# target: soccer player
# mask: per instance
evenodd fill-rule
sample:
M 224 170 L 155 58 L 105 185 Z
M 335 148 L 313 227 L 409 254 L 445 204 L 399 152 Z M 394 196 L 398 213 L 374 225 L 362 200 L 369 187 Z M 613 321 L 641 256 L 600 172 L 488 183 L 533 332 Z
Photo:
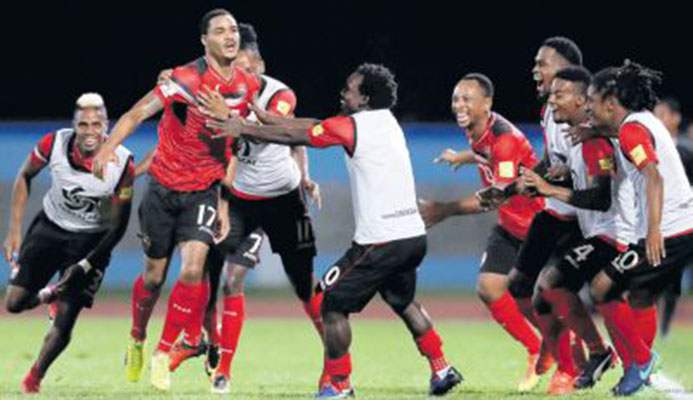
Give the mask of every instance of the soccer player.
M 205 259 L 215 236 L 214 224 L 218 219 L 222 236 L 229 230 L 225 207 L 217 208 L 219 194 L 218 182 L 224 178 L 232 144 L 228 140 L 212 138 L 212 131 L 204 127 L 204 118 L 198 110 L 197 95 L 213 88 L 223 94 L 226 104 L 223 110 L 243 117 L 249 115 L 248 104 L 257 92 L 260 83 L 256 78 L 234 64 L 240 42 L 236 20 L 228 10 L 216 9 L 205 14 L 200 22 L 201 40 L 205 50 L 204 56 L 188 64 L 175 68 L 171 80 L 152 90 L 119 119 L 110 137 L 95 158 L 94 174 L 102 177 L 107 162 L 113 157 L 113 148 L 124 140 L 144 121 L 163 109 L 164 113 L 159 125 L 159 140 L 150 168 L 151 179 L 139 209 L 142 241 L 145 253 L 145 271 L 134 283 L 132 304 L 133 324 L 127 354 L 126 376 L 130 381 L 138 381 L 143 364 L 142 350 L 147 324 L 165 278 L 172 252 L 177 244 L 180 248 L 182 263 L 180 275 L 170 294 L 163 333 L 151 361 L 151 384 L 160 390 L 168 390 L 170 386 L 169 351 L 184 327 L 192 321 L 202 318 L 209 295 L 209 287 L 204 277 Z
M 522 391 L 529 390 L 539 382 L 534 369 L 539 357 L 541 341 L 519 309 L 515 300 L 508 291 L 508 273 L 516 263 L 517 254 L 535 214 L 545 206 L 542 198 L 531 199 L 521 195 L 515 181 L 523 168 L 532 168 L 539 162 L 529 142 L 522 132 L 500 115 L 492 111 L 493 85 L 489 78 L 480 73 L 471 73 L 464 76 L 455 87 L 452 99 L 452 110 L 460 127 L 464 129 L 480 174 L 482 184 L 486 187 L 481 193 L 449 203 L 423 201 L 421 205 L 422 214 L 428 226 L 432 226 L 451 216 L 488 212 L 497 207 L 483 198 L 488 191 L 507 192 L 507 201 L 498 207 L 499 221 L 488 238 L 477 281 L 477 294 L 489 309 L 493 317 L 507 332 L 527 349 L 529 355 L 527 373 L 517 388 Z
M 664 126 L 650 111 L 655 106 L 656 96 L 653 86 L 661 81 L 661 74 L 627 60 L 621 67 L 605 69 L 596 74 L 589 89 L 589 105 L 590 121 L 594 127 L 618 137 L 619 147 L 616 155 L 625 159 L 621 163 L 634 187 L 637 214 L 635 231 L 637 242 L 597 273 L 590 286 L 591 295 L 608 326 L 612 325 L 617 337 L 614 341 L 620 340 L 629 354 L 622 359 L 626 373 L 612 391 L 617 395 L 632 395 L 645 386 L 660 357 L 651 349 L 657 330 L 653 301 L 678 275 L 685 262 L 693 253 L 693 214 L 689 211 L 693 203 L 693 193 L 672 139 Z M 623 299 L 624 291 L 628 291 L 632 307 Z
M 585 340 L 590 351 L 589 361 L 575 380 L 577 372 L 573 365 L 562 369 L 559 362 L 560 380 L 569 384 L 562 386 L 560 394 L 568 394 L 574 390 L 593 386 L 611 365 L 614 355 L 612 350 L 605 345 L 592 320 L 577 294 L 584 284 L 592 279 L 600 269 L 613 260 L 635 243 L 634 223 L 635 219 L 633 186 L 624 172 L 624 168 L 617 166 L 614 148 L 618 143 L 603 137 L 596 137 L 571 146 L 568 161 L 573 189 L 549 184 L 540 176 L 532 171 L 527 171 L 524 177 L 526 186 L 536 188 L 539 194 L 562 201 L 577 207 L 577 218 L 584 238 L 569 251 L 559 264 L 549 266 L 539 278 L 535 300 L 539 308 L 551 308 L 561 321 Z M 552 83 L 549 104 L 555 121 L 575 128 L 587 123 L 587 92 L 592 76 L 586 69 L 579 67 L 568 67 L 558 71 Z
M 324 371 L 330 378 L 319 391 L 317 398 L 344 398 L 354 394 L 350 379 L 352 368 L 350 352 L 351 332 L 348 314 L 360 312 L 378 292 L 405 323 L 421 352 L 429 361 L 432 373 L 429 392 L 434 395 L 444 395 L 461 381 L 462 377 L 446 360 L 442 350 L 442 341 L 422 307 L 415 301 L 416 271 L 426 253 L 426 235 L 424 225 L 417 208 L 413 174 L 403 131 L 390 110 L 396 102 L 397 84 L 391 72 L 382 65 L 362 64 L 348 78 L 342 93 L 342 115 L 321 121 L 307 118 L 295 119 L 280 117 L 258 109 L 256 113 L 261 121 L 269 125 L 259 126 L 236 119 L 207 121 L 210 127 L 224 130 L 225 135 L 237 135 L 276 143 L 304 145 L 321 148 L 336 146 L 344 147 L 352 190 L 356 230 L 352 247 L 326 273 L 320 282 L 320 290 L 324 297 L 321 310 L 325 328 L 326 353 Z
M 536 215 L 518 255 L 517 263 L 509 275 L 509 288 L 524 315 L 529 318 L 534 310 L 534 320 L 542 335 L 542 357 L 538 360 L 536 372 L 540 375 L 548 371 L 552 363 L 551 354 L 557 362 L 558 367 L 549 384 L 548 391 L 556 394 L 571 390 L 573 385 L 566 377 L 565 371 L 573 372 L 574 368 L 571 347 L 571 332 L 560 329 L 560 323 L 547 307 L 532 308 L 532 298 L 536 280 L 552 256 L 560 256 L 581 240 L 582 236 L 576 220 L 576 210 L 571 206 L 552 198 L 546 198 L 545 208 Z M 565 137 L 566 124 L 556 122 L 550 104 L 547 104 L 551 84 L 557 71 L 565 67 L 582 65 L 582 53 L 574 41 L 564 37 L 551 37 L 546 39 L 538 49 L 532 73 L 536 85 L 537 97 L 543 105 L 541 125 L 544 133 L 545 147 L 543 161 L 533 169 L 543 175 L 552 176 L 569 162 L 571 144 Z M 575 354 L 584 358 L 581 341 L 578 341 Z M 561 337 L 554 337 L 557 332 L 563 332 Z
M 107 112 L 102 97 L 95 93 L 85 93 L 76 102 L 72 128 L 61 129 L 44 136 L 19 170 L 13 188 L 9 227 L 5 244 L 5 257 L 14 270 L 5 297 L 5 307 L 11 313 L 19 313 L 36 307 L 41 301 L 57 304 L 55 318 L 38 356 L 22 383 L 24 393 L 39 393 L 41 382 L 51 364 L 68 345 L 79 313 L 85 307 L 90 308 L 102 281 L 113 249 L 125 233 L 130 215 L 135 167 L 131 153 L 121 145 L 114 149 L 115 161 L 101 180 L 94 177 L 91 172 L 93 157 L 104 143 L 108 126 Z M 26 237 L 22 241 L 22 222 L 25 215 L 32 180 L 45 166 L 51 170 L 51 185 L 43 200 L 43 207 L 30 225 Z M 43 289 L 58 271 L 61 277 L 56 285 Z
M 230 191 L 222 197 L 230 203 L 232 233 L 220 246 L 222 252 L 231 250 L 227 258 L 224 292 L 224 308 L 220 341 L 220 361 L 212 379 L 212 391 L 216 393 L 227 393 L 232 361 L 236 351 L 245 317 L 244 281 L 248 272 L 257 262 L 242 251 L 236 252 L 237 245 L 225 245 L 229 241 L 237 243 L 246 238 L 250 245 L 241 246 L 247 250 L 258 252 L 263 231 L 268 235 L 272 249 L 279 254 L 290 282 L 321 337 L 323 329 L 320 312 L 321 294 L 314 295 L 313 261 L 316 251 L 311 221 L 303 197 L 303 188 L 319 197 L 318 187 L 308 176 L 306 150 L 304 146 L 293 147 L 241 138 L 237 141 L 236 164 Z M 292 116 L 296 105 L 296 97 L 293 91 L 283 83 L 264 74 L 265 64 L 261 55 L 254 28 L 248 24 L 239 24 L 241 44 L 235 63 L 261 79 L 262 86 L 255 104 L 267 112 L 282 116 Z M 218 264 L 210 269 L 218 269 Z

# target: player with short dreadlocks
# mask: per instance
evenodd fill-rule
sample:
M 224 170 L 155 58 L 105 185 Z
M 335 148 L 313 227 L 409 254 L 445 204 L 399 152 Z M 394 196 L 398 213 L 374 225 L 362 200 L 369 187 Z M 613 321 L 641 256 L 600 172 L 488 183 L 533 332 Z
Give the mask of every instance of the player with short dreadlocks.
M 588 106 L 591 124 L 596 128 L 618 138 L 620 151 L 615 152 L 618 166 L 624 169 L 634 187 L 637 210 L 635 230 L 637 242 L 602 269 L 591 282 L 591 294 L 610 331 L 617 334 L 611 336 L 624 364 L 625 374 L 613 391 L 618 395 L 632 395 L 645 385 L 659 358 L 651 349 L 656 333 L 656 314 L 653 306 L 655 298 L 676 278 L 686 259 L 693 255 L 693 214 L 689 211 L 693 204 L 693 193 L 674 143 L 666 128 L 651 112 L 658 98 L 653 88 L 662 81 L 663 74 L 627 60 L 621 67 L 604 69 L 595 75 L 588 92 Z M 627 289 L 633 308 L 622 298 Z

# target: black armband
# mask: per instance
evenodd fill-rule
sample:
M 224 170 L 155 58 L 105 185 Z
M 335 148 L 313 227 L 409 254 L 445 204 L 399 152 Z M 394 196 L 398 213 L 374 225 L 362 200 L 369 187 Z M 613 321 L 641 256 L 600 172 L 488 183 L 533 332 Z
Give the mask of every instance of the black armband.
M 597 177 L 597 186 L 587 189 L 573 191 L 569 204 L 570 204 L 578 208 L 605 212 L 608 211 L 611 206 L 611 178 L 607 176 L 608 177 Z
M 545 176 L 548 172 L 550 167 L 548 160 L 544 158 L 531 169 L 536 173 L 541 176 Z

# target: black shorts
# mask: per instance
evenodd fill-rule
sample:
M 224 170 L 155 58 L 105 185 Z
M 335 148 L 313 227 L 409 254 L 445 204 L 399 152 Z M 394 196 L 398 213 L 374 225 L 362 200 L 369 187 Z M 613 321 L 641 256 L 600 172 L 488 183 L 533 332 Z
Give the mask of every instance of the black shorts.
M 19 267 L 10 279 L 10 284 L 21 287 L 35 294 L 47 285 L 56 273 L 62 274 L 67 268 L 82 260 L 90 253 L 103 237 L 104 233 L 79 233 L 66 231 L 49 220 L 45 213 L 41 211 L 32 222 L 21 246 L 18 263 Z M 75 301 L 86 307 L 91 307 L 94 297 L 100 286 L 103 278 L 103 273 L 110 259 L 110 255 L 105 261 L 104 265 L 93 265 L 93 269 L 88 273 L 83 285 L 71 287 L 69 292 L 65 293 L 61 298 L 66 301 Z
M 616 260 L 606 266 L 605 271 L 617 284 L 621 290 L 638 289 L 645 289 L 654 295 L 659 295 L 681 277 L 680 272 L 687 264 L 693 256 L 693 233 L 665 239 L 664 243 L 666 256 L 658 267 L 652 267 L 647 261 L 644 239 L 636 245 L 630 246 L 629 250 L 620 255 Z
M 218 189 L 216 185 L 202 191 L 184 192 L 179 192 L 168 189 L 151 177 L 138 211 L 140 223 L 140 234 L 145 253 L 149 258 L 157 259 L 169 257 L 175 246 L 179 243 L 187 241 L 199 241 L 209 244 L 213 243 L 218 201 Z
M 222 268 L 225 261 L 249 268 L 254 268 L 259 261 L 259 252 L 264 238 L 262 229 L 258 227 L 248 235 L 244 225 L 244 219 L 236 207 L 231 206 L 229 209 L 229 214 L 230 232 L 224 240 L 211 248 L 208 257 L 208 268 Z
M 519 250 L 522 244 L 522 240 L 513 236 L 506 230 L 499 225 L 495 225 L 487 240 L 485 251 L 481 259 L 480 268 L 480 272 L 485 273 L 495 273 L 507 275 L 516 264 Z
M 577 220 L 563 220 L 558 218 L 546 211 L 541 211 L 534 217 L 526 238 L 519 251 L 515 268 L 531 279 L 535 281 L 540 272 L 549 262 L 552 257 L 560 258 L 584 239 Z
M 571 290 L 576 292 L 580 290 L 586 282 L 590 282 L 598 272 L 602 270 L 609 265 L 622 254 L 616 247 L 597 237 L 593 237 L 583 241 L 567 252 L 557 267 L 563 276 L 563 286 Z
M 310 216 L 302 196 L 302 191 L 298 188 L 288 193 L 274 198 L 255 200 L 249 200 L 231 195 L 230 200 L 230 207 L 236 208 L 242 216 L 245 236 L 249 235 L 259 227 L 267 234 L 273 252 L 282 255 L 300 253 L 307 254 L 312 257 L 316 254 L 315 240 Z
M 355 243 L 336 264 L 325 273 L 319 284 L 318 290 L 324 292 L 322 310 L 348 313 L 360 312 L 378 291 L 382 297 L 397 313 L 403 310 L 414 300 L 416 288 L 416 270 L 426 253 L 426 235 L 417 237 L 404 239 L 381 244 L 361 245 Z

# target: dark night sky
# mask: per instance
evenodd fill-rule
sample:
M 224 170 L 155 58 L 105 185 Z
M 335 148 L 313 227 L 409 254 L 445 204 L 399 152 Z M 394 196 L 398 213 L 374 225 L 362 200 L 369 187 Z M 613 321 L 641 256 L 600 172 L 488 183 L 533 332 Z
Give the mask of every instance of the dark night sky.
M 48 2 L 22 1 L 3 6 L 2 37 L 0 45 L 4 94 L 0 97 L 0 119 L 67 118 L 79 93 L 93 89 L 104 94 L 112 116 L 117 117 L 152 87 L 159 69 L 185 63 L 201 54 L 197 24 L 203 12 L 220 5 L 228 8 L 239 20 L 254 23 L 269 73 L 293 87 L 299 98 L 298 114 L 325 117 L 337 110 L 337 94 L 347 74 L 362 61 L 383 62 L 395 72 L 400 83 L 400 101 L 396 111 L 405 120 L 432 121 L 449 120 L 449 100 L 452 86 L 463 73 L 476 71 L 488 74 L 496 84 L 496 109 L 517 121 L 536 121 L 538 114 L 530 72 L 534 55 L 544 37 L 559 34 L 574 38 L 582 48 L 588 68 L 596 70 L 629 58 L 665 72 L 665 83 L 659 92 L 680 98 L 687 114 L 693 115 L 693 98 L 687 94 L 691 87 L 691 18 L 679 4 L 657 1 L 649 4 L 654 9 L 630 9 L 635 2 L 624 3 L 563 1 L 391 2 L 350 2 L 254 1 L 176 1 L 160 2 Z

